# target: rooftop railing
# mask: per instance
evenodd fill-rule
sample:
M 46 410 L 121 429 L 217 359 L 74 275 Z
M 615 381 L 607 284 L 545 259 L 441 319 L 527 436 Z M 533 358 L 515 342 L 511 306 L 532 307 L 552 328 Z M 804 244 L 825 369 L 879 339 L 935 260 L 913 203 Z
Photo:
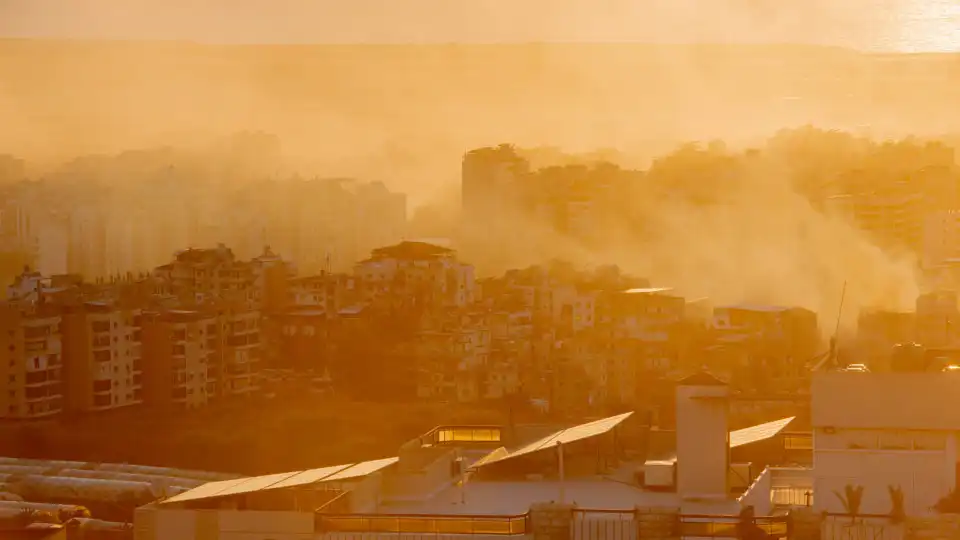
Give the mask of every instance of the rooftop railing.
M 685 537 L 734 538 L 739 538 L 743 535 L 740 531 L 741 522 L 739 516 L 705 515 L 684 514 L 680 515 L 678 536 Z M 789 529 L 789 519 L 785 516 L 768 516 L 766 517 L 757 517 L 752 520 L 752 525 L 764 532 L 769 539 L 784 539 L 788 537 Z
M 321 533 L 331 532 L 370 533 L 450 534 L 508 536 L 528 534 L 529 514 L 513 516 L 485 515 L 461 515 L 373 514 L 316 514 L 316 532 Z

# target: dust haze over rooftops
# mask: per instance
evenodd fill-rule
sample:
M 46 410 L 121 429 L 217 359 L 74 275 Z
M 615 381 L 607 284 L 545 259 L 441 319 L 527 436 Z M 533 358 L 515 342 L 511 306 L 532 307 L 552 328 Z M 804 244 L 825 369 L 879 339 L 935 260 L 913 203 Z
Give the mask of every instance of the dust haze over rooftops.
M 623 167 L 649 168 L 647 176 L 682 183 L 690 172 L 685 166 L 727 153 L 740 167 L 737 180 L 722 184 L 720 199 L 704 206 L 661 194 L 655 184 L 623 198 L 631 219 L 607 224 L 603 244 L 585 247 L 521 219 L 502 218 L 503 237 L 483 231 L 485 243 L 454 247 L 487 274 L 559 257 L 584 265 L 614 263 L 653 282 L 723 302 L 799 304 L 824 314 L 835 313 L 843 283 L 853 276 L 848 299 L 853 314 L 860 303 L 896 308 L 910 304 L 918 288 L 911 259 L 882 251 L 849 224 L 818 212 L 796 188 L 783 147 L 770 146 L 763 159 L 753 160 L 739 149 L 762 141 L 781 128 L 808 124 L 854 131 L 867 124 L 873 136 L 939 136 L 959 123 L 960 72 L 953 57 L 877 56 L 854 51 L 950 50 L 957 48 L 955 3 L 944 1 L 773 1 L 518 1 L 505 10 L 499 0 L 431 0 L 132 2 L 93 0 L 88 2 L 0 0 L 0 38 L 66 38 L 74 41 L 16 39 L 0 42 L 0 152 L 26 158 L 28 175 L 124 186 L 143 176 L 157 179 L 157 192 L 136 205 L 181 205 L 175 186 L 215 177 L 224 191 L 248 178 L 303 176 L 354 177 L 385 182 L 408 193 L 417 210 L 411 237 L 446 237 L 457 227 L 459 160 L 468 149 L 509 142 L 533 151 L 546 145 L 574 153 L 606 148 Z M 687 148 L 664 157 L 682 141 L 726 140 L 720 151 Z M 263 134 L 253 145 L 230 138 L 241 130 Z M 678 43 L 722 43 L 716 46 L 668 45 Z

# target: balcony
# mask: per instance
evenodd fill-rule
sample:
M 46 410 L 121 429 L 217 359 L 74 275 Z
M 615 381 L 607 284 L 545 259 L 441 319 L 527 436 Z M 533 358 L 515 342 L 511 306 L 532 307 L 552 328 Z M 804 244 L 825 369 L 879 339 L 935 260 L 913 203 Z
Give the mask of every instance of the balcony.
M 111 324 L 107 321 L 98 321 L 91 324 L 91 329 L 94 334 L 109 333 Z
M 51 370 L 31 371 L 27 371 L 25 379 L 25 386 L 30 387 L 41 386 L 56 383 L 60 381 L 59 370 L 49 369 Z

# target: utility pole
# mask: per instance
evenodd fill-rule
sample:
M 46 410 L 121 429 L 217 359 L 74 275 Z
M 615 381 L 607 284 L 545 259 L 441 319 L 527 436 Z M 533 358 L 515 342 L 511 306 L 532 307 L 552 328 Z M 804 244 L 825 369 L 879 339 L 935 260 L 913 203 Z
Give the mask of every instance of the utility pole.
M 559 504 L 565 504 L 565 476 L 564 455 L 563 446 L 561 441 L 557 441 L 556 445 L 558 454 L 559 482 Z

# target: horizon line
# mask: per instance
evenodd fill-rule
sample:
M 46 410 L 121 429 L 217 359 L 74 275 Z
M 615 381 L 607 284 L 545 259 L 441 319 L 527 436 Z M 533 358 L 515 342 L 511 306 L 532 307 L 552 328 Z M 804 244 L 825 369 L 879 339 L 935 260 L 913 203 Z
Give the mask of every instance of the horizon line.
M 777 48 L 818 49 L 867 56 L 943 56 L 960 55 L 960 51 L 927 50 L 864 49 L 839 45 L 795 42 L 666 42 L 622 40 L 611 41 L 591 40 L 541 40 L 519 41 L 486 41 L 482 40 L 456 41 L 429 40 L 421 41 L 401 41 L 395 40 L 373 41 L 350 41 L 346 40 L 306 42 L 302 41 L 285 42 L 275 41 L 250 42 L 242 41 L 206 41 L 193 39 L 161 38 L 80 37 L 28 36 L 0 36 L 0 43 L 16 42 L 106 44 L 135 44 L 184 45 L 206 47 L 295 47 L 352 46 L 357 47 L 462 46 L 466 47 L 523 46 L 637 46 L 653 48 L 750 48 L 754 49 Z

